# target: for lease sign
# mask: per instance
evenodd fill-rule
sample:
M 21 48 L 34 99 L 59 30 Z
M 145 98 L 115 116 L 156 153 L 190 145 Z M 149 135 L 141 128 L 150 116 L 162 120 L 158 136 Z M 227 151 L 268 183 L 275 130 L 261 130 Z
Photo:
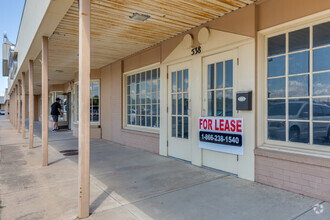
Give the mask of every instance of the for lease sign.
M 243 118 L 206 117 L 199 117 L 199 147 L 205 149 L 211 150 L 228 153 L 232 154 L 243 155 Z

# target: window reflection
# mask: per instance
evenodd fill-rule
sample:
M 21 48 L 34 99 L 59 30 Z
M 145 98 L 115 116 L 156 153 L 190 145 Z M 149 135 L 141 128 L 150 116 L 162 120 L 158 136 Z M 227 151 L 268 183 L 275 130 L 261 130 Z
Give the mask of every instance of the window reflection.
M 268 121 L 268 139 L 273 140 L 285 141 L 286 140 L 285 129 L 285 121 Z
M 295 51 L 303 49 L 308 49 L 309 47 L 309 28 L 305 28 L 300 30 L 294 31 L 289 33 L 289 52 Z
M 172 117 L 172 137 L 176 137 L 176 117 Z
M 223 88 L 223 62 L 220 62 L 216 64 L 216 88 Z
M 177 129 L 177 137 L 180 138 L 182 137 L 182 117 L 177 117 L 178 124 Z
M 313 123 L 313 142 L 314 144 L 325 145 L 330 145 L 330 123 L 316 122 L 318 123 Z
M 223 91 L 216 91 L 216 116 L 223 116 Z
M 281 97 L 285 97 L 285 79 L 284 77 L 282 78 L 268 79 L 268 98 L 274 98 Z
M 302 143 L 318 144 L 330 146 L 330 60 L 330 22 L 321 24 L 294 31 L 268 38 L 267 75 L 267 88 L 268 122 L 267 120 L 268 139 Z M 313 48 L 312 52 L 309 51 L 311 38 L 313 41 Z M 288 44 L 288 49 L 286 52 L 286 44 Z M 285 66 L 288 62 L 288 67 Z M 312 38 L 309 37 L 313 34 Z
M 283 35 L 277 35 L 279 36 L 272 37 L 268 39 L 268 56 L 278 55 L 284 53 L 285 53 L 285 34 L 281 34 Z
M 184 91 L 188 91 L 189 85 L 189 80 L 188 69 L 185 69 L 184 72 Z
M 232 87 L 233 85 L 233 60 L 229 60 L 225 62 L 225 87 Z
M 208 116 L 214 116 L 214 91 L 210 91 L 209 93 L 208 91 Z
M 284 99 L 280 99 L 278 100 L 268 100 L 268 118 L 271 119 L 285 119 L 286 104 Z
M 207 116 L 222 116 L 229 117 L 233 116 L 233 89 L 232 91 L 233 83 L 233 60 L 229 60 L 208 65 L 208 88 L 207 95 L 208 107 Z
M 182 92 L 182 71 L 180 70 L 181 71 L 177 71 L 177 90 L 178 92 Z
M 313 51 L 313 71 L 317 71 L 330 70 L 330 64 L 329 60 L 330 54 L 330 47 L 324 47 L 326 48 L 317 49 Z
M 313 120 L 328 121 L 330 121 L 330 98 L 314 98 L 313 101 Z
M 282 56 L 274 58 L 269 58 L 268 61 L 268 77 L 273 77 L 285 75 L 285 56 Z
M 127 124 L 138 126 L 159 127 L 160 124 L 157 121 L 160 111 L 156 108 L 159 101 L 157 97 L 159 93 L 159 68 L 148 71 L 134 74 L 127 77 L 127 113 Z M 172 89 L 176 89 L 176 77 L 175 72 L 171 75 L 173 80 Z M 99 118 L 99 114 L 95 118 L 94 116 L 95 120 Z M 94 87 L 99 89 L 99 85 L 96 87 Z
M 183 102 L 184 108 L 184 115 L 188 115 L 189 103 L 188 97 L 188 93 L 184 93 L 184 101 L 183 99 L 184 104 Z
M 289 55 L 289 74 L 294 74 L 305 73 L 309 72 L 309 51 L 306 51 L 304 52 L 292 54 Z
M 313 75 L 313 95 L 315 96 L 330 95 L 330 72 L 326 72 L 328 73 L 318 73 Z
M 229 117 L 233 116 L 233 91 L 231 90 L 225 90 L 225 116 Z
M 292 142 L 305 143 L 309 143 L 309 123 L 307 122 L 289 121 L 289 141 Z
M 208 89 L 213 89 L 214 87 L 214 64 L 209 64 L 208 67 Z
M 309 75 L 303 75 L 301 76 L 293 76 L 289 77 L 289 85 L 288 91 L 289 89 L 289 97 L 301 97 L 308 96 L 309 94 Z
M 316 47 L 325 45 L 330 44 L 330 22 L 325 22 L 327 23 L 318 24 L 320 25 L 315 25 L 313 28 L 313 47 Z
M 172 92 L 176 92 L 176 72 L 172 72 Z
M 184 117 L 184 138 L 187 139 L 188 139 L 189 125 L 188 117 Z
M 310 120 L 309 119 L 309 99 L 293 99 L 289 100 L 289 119 Z

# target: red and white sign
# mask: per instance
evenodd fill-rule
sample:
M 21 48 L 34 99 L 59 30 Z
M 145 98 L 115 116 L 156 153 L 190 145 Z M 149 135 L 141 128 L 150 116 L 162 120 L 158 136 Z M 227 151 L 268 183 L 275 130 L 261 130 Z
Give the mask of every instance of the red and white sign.
M 205 149 L 240 155 L 243 155 L 243 118 L 216 117 L 199 117 L 199 147 Z

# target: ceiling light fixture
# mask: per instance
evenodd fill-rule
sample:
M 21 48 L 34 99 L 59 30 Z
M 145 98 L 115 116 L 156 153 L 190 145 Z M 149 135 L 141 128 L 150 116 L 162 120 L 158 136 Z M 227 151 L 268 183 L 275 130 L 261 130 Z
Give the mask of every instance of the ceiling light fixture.
M 133 13 L 133 15 L 128 17 L 134 20 L 141 21 L 143 22 L 150 18 L 150 16 L 148 15 L 137 13 Z

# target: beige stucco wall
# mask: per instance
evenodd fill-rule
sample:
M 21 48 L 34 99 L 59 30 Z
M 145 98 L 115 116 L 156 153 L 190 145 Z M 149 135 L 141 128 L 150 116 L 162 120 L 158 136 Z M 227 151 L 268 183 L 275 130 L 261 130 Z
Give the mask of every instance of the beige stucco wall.
M 318 0 L 314 1 L 306 0 L 267 0 L 269 1 L 264 1 L 259 5 L 257 7 L 257 18 L 258 30 L 262 30 L 274 26 L 281 24 L 319 12 L 323 11 L 330 8 L 330 0 Z
M 104 67 L 101 70 L 101 118 L 102 138 L 113 141 L 129 146 L 135 147 L 146 150 L 151 152 L 158 153 L 159 151 L 159 134 L 154 134 L 136 131 L 128 130 L 122 128 L 122 81 L 123 65 L 121 61 L 120 61 Z M 149 63 L 142 59 L 143 64 Z
M 41 95 L 35 95 L 34 98 L 34 120 L 37 121 L 41 121 Z
M 25 113 L 26 119 L 29 118 L 29 112 L 28 114 L 29 110 L 29 97 L 27 94 L 25 97 L 25 104 L 26 102 L 25 107 Z
M 145 50 L 141 51 L 113 64 L 110 64 L 100 69 L 101 79 L 101 116 L 102 138 L 110 140 L 130 146 L 143 149 L 157 153 L 161 151 L 164 156 L 166 151 L 163 149 L 166 144 L 167 138 L 167 121 L 167 113 L 161 115 L 161 142 L 158 134 L 128 130 L 123 128 L 123 106 L 122 99 L 123 83 L 122 81 L 123 73 L 157 63 L 161 63 L 161 87 L 166 88 L 166 66 L 169 59 L 173 54 L 187 32 L 193 35 L 194 39 L 193 45 L 199 45 L 197 38 L 199 30 L 204 26 L 209 27 L 216 31 L 221 30 L 231 33 L 238 33 L 244 36 L 254 36 L 255 32 L 255 24 L 254 20 L 255 12 L 255 6 L 253 5 L 240 10 L 193 29 Z M 249 164 L 249 172 L 244 176 L 245 170 L 242 168 L 240 172 L 244 178 L 253 179 L 253 159 L 241 164 L 241 168 Z M 193 152 L 193 163 L 197 165 L 203 165 L 201 155 L 201 151 L 195 141 L 195 146 Z M 161 112 L 166 111 L 167 104 L 167 90 L 161 89 Z M 252 60 L 248 60 L 248 66 L 253 67 L 254 47 L 251 43 L 248 49 L 248 55 Z M 254 84 L 249 82 L 254 79 L 254 68 L 249 72 L 253 75 L 247 75 L 250 79 L 247 84 L 252 90 Z M 215 48 L 220 49 L 216 39 L 208 47 L 210 51 Z M 184 55 L 180 54 L 173 59 L 181 59 L 184 57 L 190 57 L 190 50 L 189 48 Z M 251 148 L 247 151 L 250 157 L 253 156 L 254 143 L 252 140 L 250 144 Z M 196 58 L 199 65 L 194 68 L 200 68 L 201 62 L 201 58 Z M 201 116 L 197 112 L 196 117 Z M 252 126 L 255 125 L 252 118 Z
M 100 139 L 102 134 L 100 126 L 96 126 L 92 125 L 90 127 L 90 138 L 95 139 Z M 78 137 L 78 124 L 76 123 L 74 123 L 71 128 L 73 136 Z

